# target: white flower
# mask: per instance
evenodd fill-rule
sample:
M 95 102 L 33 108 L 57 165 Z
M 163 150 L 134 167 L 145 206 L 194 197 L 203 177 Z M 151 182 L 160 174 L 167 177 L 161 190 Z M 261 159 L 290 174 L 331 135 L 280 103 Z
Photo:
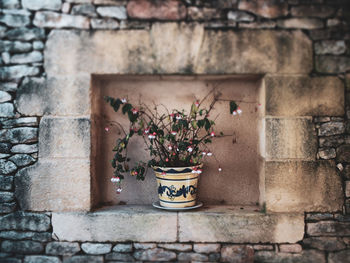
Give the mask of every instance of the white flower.
M 237 108 L 237 113 L 240 114 L 242 113 L 242 111 L 240 107 Z
M 147 136 L 149 137 L 147 138 L 151 139 L 155 139 L 155 136 L 151 134 Z
M 220 168 L 219 166 L 218 171 L 221 172 L 222 170 L 221 166 Z
M 126 98 L 125 98 L 121 99 L 122 104 L 123 103 L 126 103 L 127 102 Z
M 148 128 L 144 130 L 144 133 L 147 134 L 149 133 L 149 129 Z
M 212 156 L 212 154 L 213 153 L 209 152 L 208 151 L 207 156 Z
M 200 101 L 196 101 L 195 104 L 196 107 L 198 107 L 200 103 L 198 102 Z
M 204 150 L 202 153 L 203 156 L 207 155 L 207 154 Z
M 178 114 L 177 113 L 176 118 L 177 120 L 181 120 L 182 118 L 182 116 Z
M 201 168 L 200 170 L 199 168 L 197 171 L 197 174 L 201 174 L 202 172 Z
M 214 134 L 216 133 L 212 132 L 211 131 L 210 136 L 214 137 L 216 135 Z
M 113 177 L 112 179 L 111 177 L 111 182 L 115 183 L 116 182 L 120 182 L 120 178 L 118 177 Z
M 122 191 L 122 188 L 117 188 L 116 191 L 119 195 Z
M 335 166 L 340 170 L 338 171 L 343 171 L 344 168 L 342 164 L 340 163 L 339 163 Z
M 175 136 L 177 133 L 176 131 L 171 131 L 171 134 Z
M 188 148 L 188 152 L 192 152 L 193 150 L 193 149 L 190 145 Z
M 138 110 L 136 109 L 132 109 L 132 113 L 135 114 L 139 113 L 138 112 Z
M 233 111 L 232 115 L 233 113 L 233 115 L 237 115 L 237 111 L 235 111 L 237 110 Z
M 173 149 L 171 145 L 169 145 L 168 148 L 170 150 L 172 150 Z

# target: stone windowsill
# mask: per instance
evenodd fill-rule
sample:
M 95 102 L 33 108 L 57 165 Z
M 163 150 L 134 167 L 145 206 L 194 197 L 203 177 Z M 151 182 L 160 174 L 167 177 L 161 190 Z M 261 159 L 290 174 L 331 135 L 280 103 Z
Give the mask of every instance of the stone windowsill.
M 130 241 L 143 242 L 222 242 L 245 243 L 294 243 L 303 239 L 304 229 L 304 215 L 300 213 L 261 213 L 254 207 L 244 207 L 244 208 L 229 206 L 208 206 L 195 210 L 183 212 L 174 212 L 159 210 L 149 206 L 126 205 L 106 207 L 93 212 L 68 212 L 52 213 L 53 232 L 60 241 L 87 241 L 104 242 L 111 241 L 126 242 Z

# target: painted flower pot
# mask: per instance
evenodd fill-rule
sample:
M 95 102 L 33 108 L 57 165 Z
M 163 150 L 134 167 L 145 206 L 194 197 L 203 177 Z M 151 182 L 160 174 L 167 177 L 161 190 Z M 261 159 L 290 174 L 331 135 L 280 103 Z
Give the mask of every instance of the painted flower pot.
M 197 166 L 187 167 L 153 167 L 156 176 L 158 188 L 158 193 L 159 197 L 160 205 L 164 207 L 177 208 L 181 208 L 194 206 L 196 203 L 196 199 L 198 180 L 200 175 L 202 171 L 202 164 Z

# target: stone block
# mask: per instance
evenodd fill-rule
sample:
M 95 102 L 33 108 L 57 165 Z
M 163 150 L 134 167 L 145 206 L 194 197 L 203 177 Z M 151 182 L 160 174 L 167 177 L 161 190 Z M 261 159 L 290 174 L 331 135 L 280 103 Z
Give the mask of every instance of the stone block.
M 286 161 L 284 162 L 266 162 L 265 167 L 266 206 L 269 211 L 282 212 L 306 212 L 310 211 L 317 212 L 328 212 L 341 210 L 343 202 L 341 178 L 337 174 L 334 162 L 330 161 L 319 161 L 315 162 L 301 161 Z
M 324 160 L 331 159 L 332 159 L 336 157 L 336 152 L 334 148 L 320 148 L 317 154 L 317 156 L 321 159 L 326 159 Z
M 338 252 L 330 253 L 329 252 L 328 259 L 328 263 L 334 263 L 347 262 L 349 260 L 350 256 L 350 249 Z
M 299 73 L 306 74 L 312 70 L 312 54 L 311 41 L 300 31 L 286 32 L 278 32 L 271 30 L 256 31 L 252 30 L 242 30 L 237 32 L 216 30 L 204 30 L 203 25 L 195 24 L 191 27 L 185 24 L 167 23 L 153 23 L 151 30 L 96 31 L 92 34 L 82 31 L 78 32 L 61 30 L 55 30 L 51 32 L 46 43 L 45 60 L 45 70 L 49 76 L 65 75 L 67 77 L 78 73 L 113 74 L 154 74 L 158 73 L 169 74 L 211 74 L 276 73 Z M 246 52 L 239 52 L 241 46 L 246 46 Z M 103 50 L 109 56 L 101 56 L 99 50 Z M 82 43 L 84 43 L 84 49 L 80 49 Z M 168 52 L 174 49 L 178 52 Z M 168 45 L 168 49 L 161 48 Z M 89 85 L 84 88 L 88 90 Z M 251 39 L 256 39 L 252 43 Z M 283 50 L 287 51 L 281 54 Z
M 30 241 L 10 241 L 6 240 L 1 243 L 1 251 L 9 253 L 20 254 L 38 254 L 44 251 L 44 248 L 42 244 L 38 242 Z
M 127 9 L 128 16 L 131 18 L 140 19 L 145 19 L 152 20 L 150 19 L 163 20 L 180 20 L 185 19 L 186 15 L 186 8 L 184 4 L 180 1 L 176 0 L 171 1 L 167 0 L 157 3 L 153 1 L 149 0 L 135 1 L 137 0 L 132 0 L 128 2 Z
M 229 11 L 227 15 L 227 17 L 230 21 L 231 20 L 238 22 L 251 22 L 255 20 L 255 17 L 252 15 L 246 12 L 240 11 Z
M 0 153 L 10 153 L 11 145 L 12 144 L 6 143 L 0 143 Z
M 302 251 L 302 246 L 299 244 L 282 244 L 280 245 L 279 246 L 279 250 L 280 252 L 291 253 L 301 253 Z
M 12 41 L 2 40 L 4 41 L 0 41 L 0 51 L 3 52 L 26 52 L 31 50 L 32 45 L 29 43 L 18 41 Z
M 10 190 L 12 189 L 13 181 L 13 176 L 4 176 L 0 175 L 0 190 Z
M 63 263 L 87 263 L 85 262 L 94 263 L 103 263 L 104 261 L 102 256 L 92 256 L 80 255 L 78 256 L 74 256 L 69 258 L 65 258 L 63 261 Z
M 100 16 L 105 17 L 115 18 L 120 20 L 124 20 L 127 19 L 126 8 L 123 6 L 101 6 L 96 9 L 97 12 Z
M 17 93 L 16 98 L 18 111 L 23 114 L 28 115 L 41 115 L 45 114 L 58 115 L 86 115 L 90 113 L 89 105 L 90 105 L 89 97 L 90 75 L 78 75 L 80 76 L 68 77 L 63 76 L 61 77 L 53 77 L 46 80 L 42 78 L 29 78 L 24 80 Z M 56 94 L 53 97 L 52 94 Z
M 38 124 L 38 119 L 35 117 L 25 117 L 21 118 L 11 119 L 5 120 L 0 122 L 3 127 L 6 128 L 20 127 L 31 126 L 37 126 Z
M 74 242 L 70 243 L 71 242 L 51 242 L 46 245 L 46 254 L 51 255 L 59 255 L 70 256 L 75 254 L 79 252 L 80 251 L 80 247 L 78 243 Z
M 350 162 L 350 145 L 341 145 L 341 146 L 337 148 L 337 158 L 336 158 L 338 162 Z
M 214 8 L 210 8 L 204 7 L 203 8 L 197 7 L 188 7 L 187 11 L 188 13 L 188 19 L 193 20 L 197 20 L 206 21 L 214 19 L 218 19 L 222 18 L 221 13 L 218 9 Z
M 106 254 L 110 252 L 111 252 L 112 245 L 110 244 L 92 243 L 84 243 L 81 245 L 81 249 L 87 254 L 99 255 Z
M 24 212 L 16 212 L 11 214 L 5 215 L 0 217 L 0 230 L 7 230 L 38 231 L 47 231 L 50 227 L 50 219 L 47 215 L 43 214 L 32 213 Z
M 90 190 L 90 163 L 89 159 L 67 159 L 63 158 L 53 159 L 49 159 L 43 158 L 33 166 L 22 169 L 15 175 L 15 183 L 16 187 L 15 193 L 20 206 L 23 210 L 44 211 L 83 210 L 90 210 L 90 201 L 91 195 Z
M 307 17 L 309 16 L 314 17 L 318 17 L 323 18 L 328 17 L 334 15 L 334 14 L 336 10 L 334 7 L 323 5 L 299 5 L 291 8 L 291 12 L 292 16 L 303 17 Z
M 80 5 L 77 5 L 73 6 L 72 10 L 72 14 L 77 15 L 86 15 L 90 17 L 97 17 L 96 9 L 94 5 L 90 4 L 84 4 Z
M 198 253 L 204 253 L 208 254 L 211 253 L 215 253 L 220 252 L 221 245 L 219 244 L 211 243 L 213 244 L 207 243 L 208 244 L 203 243 L 205 244 L 194 244 L 193 246 L 193 250 Z
M 325 40 L 321 41 L 315 42 L 315 53 L 317 54 L 324 55 L 324 54 L 339 55 L 345 53 L 347 48 L 346 49 L 346 44 L 344 40 Z
M 4 192 L 0 191 L 0 203 L 11 202 L 14 200 L 14 194 L 11 192 Z
M 0 91 L 0 103 L 6 102 L 11 100 L 12 99 L 11 95 L 7 92 L 3 91 Z
M 20 1 L 18 0 L 3 0 L 2 3 L 1 8 L 6 9 L 16 9 L 20 8 Z
M 329 73 L 333 74 L 345 72 L 349 70 L 350 70 L 350 58 L 345 56 L 340 56 L 324 55 L 322 56 L 316 56 L 315 67 L 317 72 L 322 73 Z
M 16 164 L 19 167 L 21 167 L 29 165 L 35 162 L 36 160 L 31 156 L 27 154 L 15 154 L 9 158 L 9 160 Z
M 39 40 L 45 39 L 45 30 L 40 28 L 15 28 L 6 32 L 7 39 L 14 40 L 28 41 L 35 40 Z M 29 45 L 29 43 L 18 42 L 18 43 L 25 44 Z
M 28 76 L 33 76 L 37 75 L 40 71 L 38 67 L 29 66 L 25 65 L 13 65 L 15 66 L 2 67 L 2 69 L 0 71 L 0 80 L 10 80 L 17 79 Z
M 43 57 L 42 52 L 38 51 L 31 51 L 33 52 L 21 54 L 17 54 L 13 55 L 10 59 L 10 63 L 15 64 L 26 64 L 39 62 L 43 61 Z
M 66 14 L 62 14 L 49 11 L 40 11 L 35 13 L 35 18 L 34 16 L 33 24 L 38 27 L 49 28 L 72 28 L 85 29 L 89 29 L 89 20 L 87 17 L 81 16 L 75 16 Z
M 119 22 L 115 20 L 110 18 L 105 18 L 107 19 L 91 19 L 91 27 L 94 29 L 117 29 L 119 26 Z
M 156 248 L 157 246 L 157 244 L 155 243 L 135 243 L 133 244 L 135 249 L 147 249 Z
M 345 195 L 346 197 L 350 197 L 350 181 L 345 181 Z
M 254 251 L 252 246 L 240 245 L 224 245 L 221 249 L 221 261 L 225 262 L 244 263 L 253 263 L 254 261 Z
M 345 249 L 347 247 L 346 246 L 342 239 L 337 237 L 309 237 L 303 239 L 303 244 L 308 248 L 312 248 L 320 250 L 332 251 L 336 251 Z
M 266 76 L 264 79 L 266 90 L 266 115 L 279 116 L 344 116 L 344 86 L 341 80 L 336 77 L 317 77 L 311 78 L 304 76 Z
M 190 251 L 192 250 L 192 245 L 190 244 L 174 243 L 170 243 L 172 244 L 158 244 L 158 247 L 167 249 L 168 250 L 183 251 L 181 252 Z
M 89 158 L 90 154 L 90 120 L 86 118 L 72 118 L 42 117 L 39 128 L 40 129 L 39 146 L 39 158 Z
M 321 136 L 331 136 L 335 135 L 342 134 L 345 132 L 345 127 L 344 122 L 341 122 L 337 121 L 335 122 L 327 122 L 320 125 L 318 131 L 318 135 Z
M 278 253 L 271 251 L 259 251 L 255 253 L 254 258 L 255 262 L 268 263 L 279 263 L 283 262 L 294 263 L 308 263 L 313 262 L 322 263 L 326 263 L 326 259 L 324 253 L 320 251 L 314 250 L 304 250 L 303 252 L 299 254 L 285 253 Z
M 0 233 L 0 237 L 4 239 L 17 240 L 26 239 L 30 239 L 38 232 L 29 232 L 11 231 L 1 231 Z M 33 241 L 37 241 L 39 240 L 35 240 Z
M 52 220 L 53 232 L 60 240 L 73 241 L 90 241 L 97 242 L 114 241 L 123 242 L 127 241 L 150 242 L 154 241 L 159 242 L 175 242 L 177 238 L 177 215 L 173 213 L 158 211 L 146 206 L 119 206 L 110 210 L 104 210 L 88 213 L 52 213 Z
M 168 262 L 173 260 L 176 259 L 177 256 L 175 252 L 165 250 L 161 248 L 154 248 L 152 249 L 136 251 L 133 255 L 135 259 L 145 261 L 164 261 Z M 181 254 L 180 252 L 179 256 Z
M 332 219 L 334 218 L 333 214 L 329 213 L 307 213 L 305 219 L 307 221 L 316 221 L 323 220 Z
M 17 167 L 16 166 L 13 162 L 4 160 L 2 159 L 0 159 L 0 174 L 5 175 L 10 174 L 15 171 L 16 171 Z
M 265 118 L 265 158 L 268 160 L 301 159 L 308 160 L 313 160 L 316 158 L 317 148 L 317 142 L 316 131 L 312 119 L 307 117 L 301 118 L 269 118 Z
M 24 263 L 61 263 L 61 261 L 58 257 L 48 256 L 25 256 L 24 259 Z
M 106 255 L 105 258 L 107 260 L 114 260 L 120 262 L 133 262 L 135 261 L 133 257 L 129 254 L 125 253 L 121 253 L 113 252 L 111 253 Z
M 254 250 L 259 250 L 257 251 L 262 250 L 267 251 L 271 250 L 270 251 L 274 250 L 274 246 L 272 245 L 253 245 Z
M 28 14 L 26 13 L 20 14 L 22 13 L 12 13 L 14 14 L 8 13 L 2 13 L 0 16 L 0 22 L 10 27 L 24 27 L 30 24 L 30 18 Z
M 34 153 L 38 152 L 38 145 L 36 144 L 17 144 L 11 148 L 11 152 L 14 153 Z
M 128 243 L 126 244 L 118 244 L 113 247 L 113 252 L 121 252 L 123 253 L 132 252 L 132 244 Z
M 16 203 L 15 202 L 12 202 L 8 203 L 0 203 L 0 213 L 11 213 L 15 211 L 16 207 Z
M 13 117 L 15 116 L 14 107 L 12 103 L 1 103 L 0 106 L 0 117 Z
M 323 28 L 323 21 L 319 19 L 315 18 L 290 18 L 286 19 L 282 19 L 277 21 L 277 23 L 278 27 L 285 28 L 307 29 L 314 29 Z
M 328 221 L 321 221 L 319 222 L 311 223 L 307 223 L 307 231 L 306 231 L 309 236 L 349 236 L 350 234 L 350 222 L 346 222 Z
M 221 206 L 217 207 L 210 207 L 194 212 L 179 213 L 179 242 L 214 242 L 251 243 L 278 243 L 283 242 L 294 243 L 303 239 L 304 232 L 304 218 L 303 214 L 281 213 L 269 214 L 265 214 L 257 212 L 235 209 L 232 207 Z
M 248 11 L 260 16 L 267 18 L 275 18 L 287 15 L 288 13 L 288 6 L 287 2 L 281 1 L 255 1 L 255 2 L 247 0 L 242 0 L 240 1 L 239 2 L 238 9 Z
M 27 9 L 32 10 L 60 10 L 62 2 L 62 0 L 22 0 L 22 6 Z
M 4 140 L 8 141 L 12 143 L 29 143 L 36 142 L 37 140 L 37 136 L 38 130 L 37 128 L 27 127 L 21 127 L 17 128 L 14 128 L 6 130 L 6 131 L 3 135 L 2 140 Z

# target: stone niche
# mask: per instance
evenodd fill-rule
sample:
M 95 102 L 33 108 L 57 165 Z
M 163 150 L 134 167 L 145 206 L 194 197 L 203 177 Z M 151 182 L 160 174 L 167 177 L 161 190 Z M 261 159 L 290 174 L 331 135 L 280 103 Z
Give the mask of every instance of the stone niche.
M 15 176 L 16 196 L 22 209 L 37 211 L 52 211 L 53 229 L 60 240 L 96 240 L 101 241 L 124 240 L 173 242 L 178 241 L 221 242 L 296 242 L 302 239 L 304 231 L 304 212 L 340 211 L 343 203 L 342 187 L 334 162 L 316 160 L 317 146 L 317 134 L 312 120 L 313 116 L 342 116 L 344 112 L 344 84 L 336 77 L 310 77 L 313 61 L 311 42 L 300 30 L 279 31 L 271 30 L 206 30 L 202 24 L 154 23 L 150 30 L 90 31 L 54 30 L 49 35 L 45 51 L 45 64 L 46 80 L 34 79 L 25 81 L 17 93 L 17 108 L 22 114 L 42 116 L 39 129 L 39 160 L 34 166 L 22 170 Z M 121 205 L 95 212 L 89 212 L 98 203 L 123 201 L 112 198 L 107 181 L 109 171 L 101 173 L 107 178 L 96 180 L 98 171 L 110 167 L 103 164 L 109 158 L 98 156 L 103 167 L 97 167 L 95 161 L 98 150 L 93 142 L 103 133 L 94 128 L 94 121 L 100 121 L 95 110 L 95 94 L 110 89 L 115 91 L 114 95 L 124 95 L 123 85 L 131 87 L 136 84 L 125 76 L 136 76 L 146 85 L 154 85 L 155 90 L 160 89 L 162 82 L 174 85 L 184 82 L 191 86 L 183 99 L 192 102 L 195 97 L 192 92 L 199 85 L 215 81 L 232 82 L 232 96 L 241 96 L 238 90 L 258 89 L 258 100 L 262 105 L 261 114 L 256 121 L 257 133 L 252 135 L 256 150 L 257 170 L 248 172 L 249 176 L 239 179 L 236 173 L 224 175 L 222 185 L 229 176 L 234 176 L 240 186 L 245 185 L 237 194 L 227 191 L 222 196 L 227 204 L 250 204 L 256 202 L 266 205 L 267 214 L 256 211 L 256 207 L 242 211 L 231 206 L 217 206 L 221 200 L 213 198 L 216 191 L 200 194 L 203 201 L 216 205 L 205 208 L 198 212 L 182 213 L 172 213 L 154 210 L 148 206 Z M 148 201 L 141 201 L 124 195 L 125 200 L 130 203 L 149 204 L 154 199 L 143 192 Z M 160 224 L 163 228 L 165 235 L 141 235 L 146 228 L 149 233 L 158 233 Z M 216 175 L 211 175 L 203 179 L 203 189 L 208 186 Z M 231 166 L 235 161 L 224 155 L 224 165 Z M 192 231 L 187 231 L 190 222 L 199 222 Z M 159 93 L 166 101 L 169 90 Z M 202 235 L 204 229 L 211 233 L 207 238 Z M 149 98 L 150 93 L 142 91 L 143 96 Z M 241 232 L 241 225 L 250 230 Z M 240 145 L 230 145 L 233 151 Z M 141 223 L 143 231 L 137 231 Z M 176 81 L 170 78 L 177 74 Z M 205 79 L 212 75 L 215 79 Z M 208 173 L 212 171 L 209 163 Z
M 151 108 L 156 104 L 161 113 L 166 113 L 165 106 L 168 110 L 185 108 L 188 113 L 193 102 L 206 96 L 214 87 L 222 94 L 220 98 L 228 100 L 231 98 L 240 101 L 240 105 L 244 112 L 242 116 L 233 117 L 229 112 L 229 101 L 219 101 L 211 114 L 211 118 L 216 118 L 216 132 L 222 131 L 224 134 L 233 136 L 218 138 L 210 147 L 219 161 L 223 171 L 219 174 L 218 169 L 219 165 L 214 158 L 207 158 L 199 187 L 199 200 L 209 205 L 255 205 L 259 203 L 259 176 L 262 166 L 262 159 L 259 153 L 258 122 L 259 118 L 262 114 L 262 106 L 259 107 L 259 91 L 261 91 L 261 81 L 259 77 L 217 76 L 163 76 L 94 76 L 92 84 L 92 151 L 91 162 L 93 168 L 92 172 L 94 195 L 96 204 L 149 204 L 158 199 L 155 177 L 152 170 L 148 170 L 145 182 L 137 182 L 133 177 L 127 177 L 123 185 L 123 191 L 120 195 L 116 195 L 115 188 L 110 181 L 113 170 L 109 162 L 113 157 L 112 149 L 117 138 L 121 136 L 121 129 L 112 121 L 117 121 L 128 127 L 127 117 L 122 114 L 116 114 L 110 106 L 103 100 L 104 96 L 123 97 L 132 99 L 136 104 L 140 100 Z M 142 160 L 146 161 L 150 158 L 148 152 L 144 150 L 145 146 L 142 138 L 133 138 L 130 142 L 129 154 L 131 158 L 130 164 Z M 205 106 L 209 106 L 212 96 L 205 101 Z M 106 132 L 104 127 L 110 127 L 110 132 Z

